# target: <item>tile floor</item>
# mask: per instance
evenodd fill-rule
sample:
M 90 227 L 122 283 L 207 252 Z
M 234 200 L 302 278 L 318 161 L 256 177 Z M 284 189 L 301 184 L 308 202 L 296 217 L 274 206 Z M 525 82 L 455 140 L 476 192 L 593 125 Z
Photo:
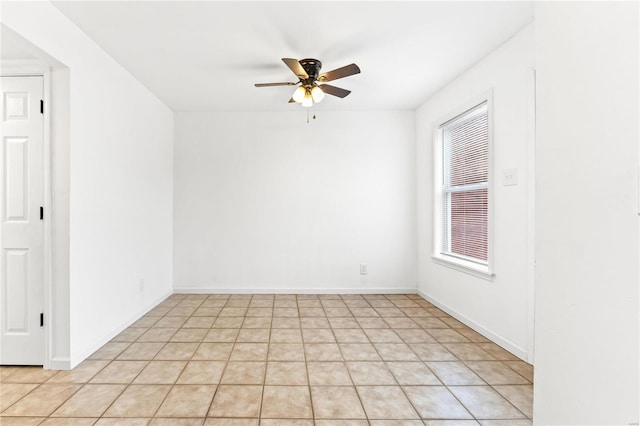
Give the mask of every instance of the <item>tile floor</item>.
M 51 371 L 30 367 L 0 367 L 0 425 L 316 425 L 321 426 L 360 425 L 507 425 L 512 426 L 531 425 L 533 368 L 416 295 L 172 295 L 71 371 Z

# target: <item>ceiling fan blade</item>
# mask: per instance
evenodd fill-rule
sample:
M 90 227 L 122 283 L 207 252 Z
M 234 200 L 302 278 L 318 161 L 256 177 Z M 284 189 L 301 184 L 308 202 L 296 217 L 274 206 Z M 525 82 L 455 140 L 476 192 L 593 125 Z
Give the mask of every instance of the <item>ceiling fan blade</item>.
M 255 87 L 263 87 L 282 86 L 290 86 L 295 85 L 298 83 L 290 82 L 283 82 L 279 83 L 257 83 L 256 82 Z
M 296 102 L 293 98 L 289 98 L 291 99 L 287 102 L 290 103 L 296 103 Z
M 359 68 L 356 64 L 352 63 L 352 64 L 324 73 L 319 76 L 317 80 L 321 82 L 331 81 L 353 75 L 361 72 Z
M 298 60 L 291 58 L 282 58 L 282 60 L 293 72 L 297 77 L 304 80 L 304 79 L 308 79 L 309 77 L 307 73 L 302 66 Z
M 334 86 L 326 84 L 321 84 L 323 85 L 319 85 L 319 86 L 324 93 L 343 98 L 350 94 L 352 92 L 351 91 Z

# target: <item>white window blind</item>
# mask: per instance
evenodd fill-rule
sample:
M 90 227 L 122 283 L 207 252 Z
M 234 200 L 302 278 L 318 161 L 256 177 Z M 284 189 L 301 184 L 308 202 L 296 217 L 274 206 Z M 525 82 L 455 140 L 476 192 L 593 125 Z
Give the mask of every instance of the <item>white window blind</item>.
M 442 171 L 442 240 L 441 254 L 456 257 L 484 265 L 488 265 L 488 205 L 489 149 L 488 116 L 487 102 L 483 102 L 475 107 L 445 123 L 440 127 L 442 134 Z

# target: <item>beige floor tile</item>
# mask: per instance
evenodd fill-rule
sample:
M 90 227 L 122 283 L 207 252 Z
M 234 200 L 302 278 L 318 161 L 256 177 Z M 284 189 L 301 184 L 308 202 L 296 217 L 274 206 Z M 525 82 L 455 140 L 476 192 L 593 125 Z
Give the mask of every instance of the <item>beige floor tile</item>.
M 331 419 L 329 420 L 315 420 L 315 426 L 369 426 L 369 422 L 365 420 L 347 420 Z
M 207 384 L 211 385 L 220 383 L 219 382 L 226 364 L 224 361 L 195 361 L 191 360 L 186 366 L 176 383 L 181 384 Z
M 91 379 L 90 383 L 119 384 L 127 384 L 132 382 L 140 372 L 144 369 L 148 362 L 146 361 L 113 361 Z
M 125 385 L 99 384 L 86 384 L 52 414 L 52 417 L 100 417 L 125 388 Z
M 424 328 L 428 330 L 433 329 L 446 329 L 450 328 L 445 322 L 438 318 L 432 317 L 427 317 L 425 318 L 414 318 L 415 322 Z
M 211 328 L 216 318 L 215 316 L 191 316 L 182 326 L 182 328 Z
M 311 391 L 314 414 L 316 419 L 366 419 L 364 410 L 354 387 L 340 386 L 336 387 L 326 386 L 312 386 Z
M 333 333 L 331 329 L 302 329 L 302 335 L 304 343 L 335 343 L 336 341 Z
M 353 385 L 349 373 L 349 371 L 343 362 L 308 362 L 307 367 L 310 385 L 315 386 L 319 385 L 322 386 Z
M 183 326 L 184 323 L 188 320 L 189 316 L 169 316 L 159 319 L 158 322 L 153 327 L 169 328 L 173 328 L 177 329 Z
M 374 346 L 379 354 L 383 360 L 388 361 L 418 361 L 420 360 L 407 344 L 401 343 L 373 343 Z
M 503 361 L 520 361 L 520 359 L 495 343 L 490 342 L 488 343 L 479 343 L 478 346 L 493 356 L 495 359 Z
M 310 400 L 309 387 L 305 386 L 266 386 L 264 387 L 261 417 L 266 418 L 312 418 L 311 402 Z
M 302 344 L 288 343 L 272 343 L 269 345 L 268 360 L 271 361 L 305 361 L 305 354 L 304 349 Z
M 371 426 L 424 426 L 424 423 L 420 420 L 412 420 L 407 419 L 403 420 L 372 420 L 370 423 Z
M 39 425 L 46 418 L 40 417 L 0 417 L 1 422 L 2 426 L 24 426 Z
M 371 419 L 419 419 L 418 415 L 405 395 L 399 386 L 357 386 L 357 390 L 368 418 Z M 384 404 L 379 402 L 384 400 Z
M 472 343 L 444 343 L 443 346 L 452 353 L 459 359 L 465 361 L 492 361 L 496 359 L 487 352 L 482 349 L 478 344 Z
M 463 386 L 468 385 L 485 385 L 486 383 L 477 375 L 474 372 L 461 362 L 426 362 L 427 365 L 445 385 Z
M 48 380 L 47 383 L 86 383 L 93 377 L 103 368 L 109 363 L 109 361 L 103 360 L 86 360 L 71 370 L 60 371 Z
M 245 317 L 231 316 L 228 317 L 220 316 L 215 320 L 213 327 L 214 328 L 228 329 L 239 328 L 241 327 Z
M 389 305 L 376 307 L 375 308 L 379 315 L 386 318 L 397 317 L 405 317 L 406 315 L 399 309 L 395 307 L 393 307 L 393 304 L 389 303 Z
M 8 383 L 2 383 L 0 387 L 0 413 L 30 392 L 39 385 L 38 384 Z
M 154 418 L 150 420 L 149 426 L 203 426 L 205 419 L 203 418 Z
M 367 317 L 378 317 L 380 316 L 377 311 L 370 307 L 362 307 L 360 308 L 354 307 L 349 309 L 351 310 L 351 311 L 354 316 L 354 317 L 358 318 Z
M 280 317 L 274 317 L 271 324 L 272 328 L 276 329 L 277 328 L 300 328 L 300 318 Z
M 458 329 L 457 331 L 468 339 L 472 342 L 477 343 L 487 343 L 491 341 L 475 331 L 468 328 L 464 328 L 466 329 Z
M 210 330 L 211 329 L 197 328 L 180 328 L 171 339 L 171 342 L 202 342 L 205 337 Z
M 525 416 L 498 393 L 489 386 L 450 386 L 449 389 L 456 397 L 471 413 L 477 419 L 517 419 L 522 418 Z
M 103 346 L 98 350 L 91 355 L 88 359 L 93 360 L 113 360 L 125 350 L 129 347 L 130 343 L 122 342 L 109 342 Z
M 305 360 L 310 361 L 342 361 L 343 359 L 339 346 L 335 343 L 309 343 L 304 345 Z
M 215 319 L 219 314 L 221 310 L 221 308 L 215 307 L 205 307 L 201 306 L 193 313 L 192 318 L 195 317 L 211 317 Z
M 137 339 L 148 331 L 146 328 L 131 327 L 126 329 L 119 334 L 114 338 L 110 341 L 117 342 L 135 342 Z
M 385 317 L 385 320 L 390 327 L 394 329 L 418 329 L 421 327 L 413 319 L 404 317 Z
M 327 319 L 332 329 L 336 330 L 339 329 L 360 329 L 360 326 L 355 318 L 339 317 L 332 317 Z
M 170 385 L 131 385 L 121 394 L 109 408 L 104 415 L 106 417 L 143 417 L 150 418 L 154 415 L 168 393 L 171 387 Z
M 401 343 L 403 342 L 399 336 L 393 330 L 389 329 L 364 329 L 365 333 L 369 339 L 370 342 L 375 343 Z
M 167 312 L 166 316 L 190 316 L 195 312 L 196 308 L 197 307 L 177 307 L 173 308 Z
M 297 312 L 297 306 L 298 308 L 297 302 L 294 297 L 294 299 L 276 299 L 274 302 L 274 310 L 277 308 L 295 308 Z
M 156 360 L 188 360 L 191 358 L 198 347 L 198 343 L 167 343 L 158 353 L 154 358 Z
M 242 328 L 271 328 L 272 318 L 270 317 L 246 317 L 242 325 Z
M 155 327 L 150 329 L 142 335 L 136 340 L 139 342 L 168 342 L 171 338 L 178 330 L 177 328 L 165 328 Z
M 297 307 L 276 307 L 273 311 L 273 316 L 276 317 L 297 317 L 299 316 Z
M 346 361 L 378 361 L 382 360 L 374 347 L 369 343 L 340 343 L 339 346 Z
M 259 417 L 260 411 L 263 386 L 233 385 L 220 385 L 212 404 L 209 413 L 209 417 L 250 418 Z
M 150 361 L 135 379 L 132 383 L 139 384 L 174 384 L 186 365 L 187 361 Z
M 525 420 L 527 419 L 519 420 L 515 420 L 480 420 L 479 423 L 482 426 L 532 426 L 533 424 L 531 420 Z
M 123 352 L 116 358 L 119 360 L 150 360 L 154 358 L 166 343 L 133 343 Z
M 424 420 L 424 424 L 427 426 L 477 426 L 481 424 L 474 420 Z
M 219 317 L 244 317 L 247 312 L 247 308 L 243 307 L 229 307 L 227 306 L 222 309 L 219 315 Z
M 532 365 L 527 363 L 523 361 L 503 361 L 503 363 L 524 377 L 531 382 L 533 382 L 534 373 L 534 369 Z
M 308 383 L 307 376 L 307 368 L 305 362 L 268 362 L 266 372 L 265 384 L 270 385 L 305 385 Z
M 229 359 L 233 347 L 233 343 L 201 343 L 193 356 L 193 360 L 221 360 L 225 361 Z
M 533 385 L 515 385 L 513 386 L 494 386 L 494 389 L 523 413 L 526 417 L 533 418 Z
M 216 391 L 216 386 L 212 385 L 176 385 L 171 389 L 155 416 L 162 417 L 205 417 L 214 395 Z
M 228 418 L 207 418 L 204 424 L 206 426 L 259 426 L 259 419 L 253 418 L 240 419 Z
M 231 361 L 226 366 L 220 383 L 225 384 L 233 384 L 237 385 L 241 384 L 252 385 L 260 385 L 264 384 L 266 367 L 266 362 L 255 362 L 245 361 L 237 362 Z
M 271 317 L 273 314 L 273 308 L 261 307 L 249 307 L 249 308 L 246 313 L 247 318 L 248 317 Z
M 47 418 L 44 422 L 40 423 L 40 426 L 90 426 L 95 424 L 99 419 L 95 418 Z
M 329 321 L 324 317 L 305 317 L 300 319 L 300 325 L 302 329 L 329 329 L 330 327 Z
M 369 343 L 369 339 L 362 329 L 358 328 L 350 328 L 348 329 L 334 329 L 334 333 L 337 341 L 340 343 Z
M 403 388 L 408 397 L 423 419 L 471 419 L 473 418 L 464 406 L 443 386 L 408 386 Z
M 324 309 L 326 316 L 330 318 L 349 317 L 353 317 L 353 315 L 349 309 L 345 306 L 343 307 L 324 307 Z
M 296 419 L 262 419 L 260 422 L 260 426 L 314 426 L 314 420 Z
M 48 380 L 58 372 L 54 370 L 45 370 L 41 367 L 17 367 L 6 377 L 2 379 L 2 383 L 43 383 Z
M 300 307 L 299 309 L 300 317 L 325 317 L 326 315 L 323 308 L 319 307 Z
M 458 359 L 442 345 L 437 343 L 435 344 L 409 344 L 414 353 L 423 361 L 458 361 Z
M 394 377 L 383 362 L 348 362 L 348 368 L 355 385 L 398 385 Z
M 433 337 L 440 343 L 460 343 L 469 342 L 469 340 L 461 334 L 455 330 L 447 328 L 448 329 L 428 329 L 429 334 Z
M 424 363 L 420 362 L 390 362 L 386 363 L 388 369 L 389 369 L 400 385 L 441 385 L 441 383 L 435 375 L 428 369 Z
M 230 358 L 231 361 L 266 361 L 267 357 L 267 353 L 269 345 L 265 343 L 236 343 L 231 353 Z
M 529 384 L 529 381 L 501 362 L 499 361 L 469 361 L 465 364 L 470 368 L 490 385 L 516 385 Z
M 383 318 L 377 317 L 357 317 L 356 320 L 362 329 L 389 329 L 389 326 Z
M 147 426 L 151 418 L 100 418 L 95 424 L 95 426 Z
M 43 384 L 21 399 L 3 412 L 3 416 L 48 416 L 77 391 L 82 386 L 75 384 Z
M 314 295 L 308 295 L 311 296 L 309 299 L 302 297 L 298 297 L 298 304 L 299 308 L 318 308 L 322 307 L 322 305 L 318 297 L 311 297 Z
M 227 343 L 231 343 L 235 342 L 239 333 L 240 328 L 229 328 L 231 329 L 214 328 L 209 331 L 203 340 L 204 342 Z
M 268 343 L 270 339 L 270 334 L 271 330 L 266 328 L 242 328 L 239 333 L 237 338 L 237 342 L 250 343 Z
M 273 343 L 297 343 L 301 344 L 303 342 L 302 338 L 302 334 L 300 329 L 275 329 L 271 331 L 270 342 Z

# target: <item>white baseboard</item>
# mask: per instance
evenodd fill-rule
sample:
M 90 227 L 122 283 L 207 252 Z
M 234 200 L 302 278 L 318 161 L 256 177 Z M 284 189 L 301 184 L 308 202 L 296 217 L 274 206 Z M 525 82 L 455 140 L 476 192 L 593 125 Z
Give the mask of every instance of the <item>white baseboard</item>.
M 528 357 L 527 351 L 499 335 L 489 330 L 446 305 L 431 297 L 418 289 L 417 293 L 426 300 L 440 309 L 466 325 L 485 337 L 492 341 L 521 359 L 526 361 Z
M 205 288 L 201 287 L 180 287 L 174 289 L 174 294 L 416 294 L 417 290 L 415 287 L 409 288 L 330 288 L 326 287 L 320 288 L 217 288 L 209 287 Z
M 59 357 L 57 358 L 53 358 L 49 360 L 48 368 L 45 369 L 54 370 L 69 370 L 72 368 L 70 359 L 67 357 Z
M 72 357 L 69 365 L 71 370 L 73 368 L 83 361 L 109 341 L 120 333 L 172 294 L 171 290 L 160 297 L 151 302 L 124 321 L 110 332 L 97 339 L 78 356 Z

